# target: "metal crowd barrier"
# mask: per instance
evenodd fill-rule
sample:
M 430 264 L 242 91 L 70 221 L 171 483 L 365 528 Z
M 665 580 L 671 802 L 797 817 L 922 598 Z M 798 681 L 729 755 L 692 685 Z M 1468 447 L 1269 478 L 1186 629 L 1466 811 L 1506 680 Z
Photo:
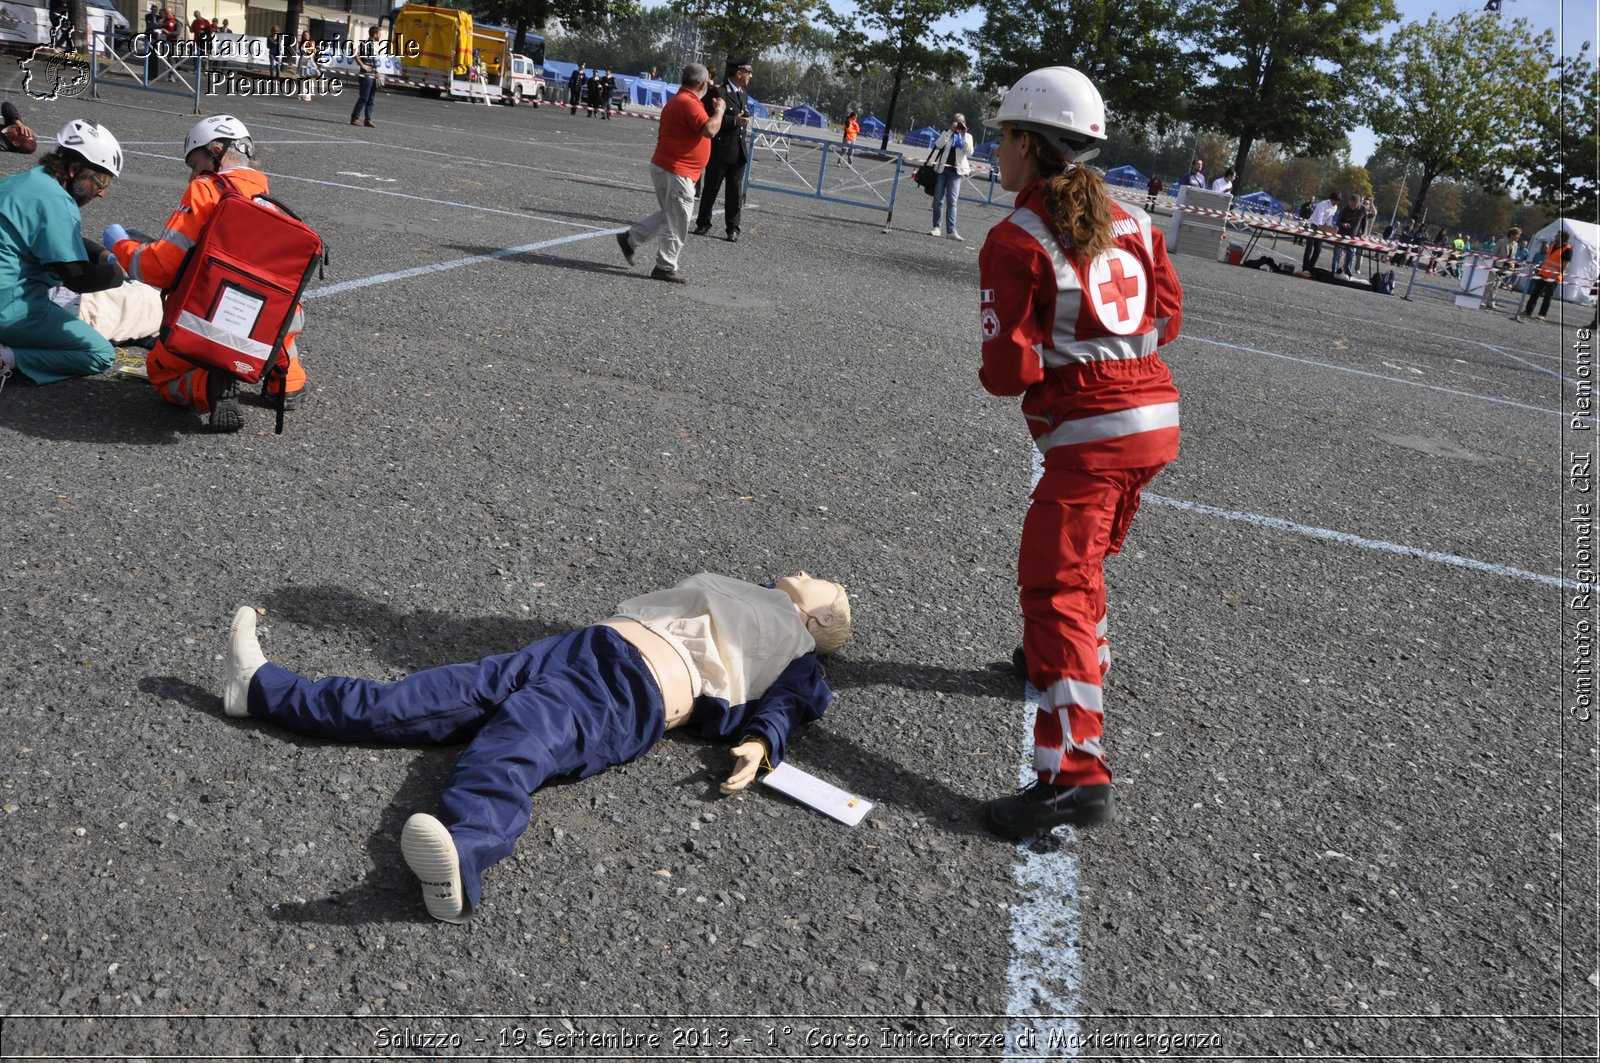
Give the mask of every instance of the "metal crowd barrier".
M 205 57 L 199 55 L 174 61 L 141 36 L 134 37 L 135 43 L 120 54 L 102 31 L 96 31 L 90 53 L 90 97 L 101 99 L 100 87 L 108 82 L 108 76 L 115 76 L 119 67 L 132 81 L 131 86 L 117 77 L 115 85 L 157 94 L 192 99 L 193 114 L 202 114 Z M 182 84 L 183 89 L 162 87 L 153 83 L 160 78 Z M 101 61 L 102 50 L 111 61 L 103 65 Z M 192 73 L 192 83 L 183 76 L 187 72 Z

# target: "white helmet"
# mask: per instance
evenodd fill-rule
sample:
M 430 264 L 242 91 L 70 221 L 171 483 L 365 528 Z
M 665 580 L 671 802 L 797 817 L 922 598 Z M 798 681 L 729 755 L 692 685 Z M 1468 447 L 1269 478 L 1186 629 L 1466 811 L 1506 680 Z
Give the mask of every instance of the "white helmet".
M 114 177 L 120 176 L 123 160 L 119 142 L 109 131 L 95 123 L 84 120 L 73 120 L 63 127 L 57 136 L 58 146 L 76 154 L 90 165 L 109 173 Z
M 1004 122 L 1014 122 L 1031 132 L 1042 134 L 1060 149 L 1069 161 L 1083 162 L 1098 154 L 1099 148 L 1091 143 L 1106 140 L 1105 108 L 1101 93 L 1081 71 L 1065 66 L 1054 66 L 1031 71 L 1018 80 L 1005 96 L 995 117 L 984 122 L 989 128 L 999 128 Z
M 253 157 L 253 147 L 247 127 L 239 120 L 231 115 L 222 114 L 204 118 L 193 126 L 186 136 L 183 153 L 185 158 L 195 149 L 219 140 L 227 141 L 239 148 L 244 155 Z

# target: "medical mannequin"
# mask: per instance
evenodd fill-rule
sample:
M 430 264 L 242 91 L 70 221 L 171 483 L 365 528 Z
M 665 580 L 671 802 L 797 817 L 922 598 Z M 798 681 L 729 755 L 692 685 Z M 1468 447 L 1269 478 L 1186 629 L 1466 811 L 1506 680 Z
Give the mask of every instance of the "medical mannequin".
M 233 617 L 223 704 L 228 715 L 268 721 L 306 734 L 342 740 L 469 744 L 440 791 L 440 815 L 412 815 L 402 831 L 402 855 L 422 883 L 425 904 L 435 918 L 458 923 L 480 904 L 482 873 L 509 853 L 532 816 L 532 794 L 552 777 L 584 777 L 637 758 L 659 741 L 666 731 L 683 727 L 700 737 L 733 739 L 733 769 L 720 788 L 724 794 L 746 789 L 762 767 L 780 763 L 793 726 L 820 718 L 832 697 L 815 659 L 842 646 L 851 631 L 850 606 L 844 588 L 801 571 L 765 587 L 707 573 L 622 603 L 607 621 L 473 663 L 428 669 L 391 684 L 336 676 L 314 682 L 266 661 L 256 636 L 256 611 L 242 606 Z

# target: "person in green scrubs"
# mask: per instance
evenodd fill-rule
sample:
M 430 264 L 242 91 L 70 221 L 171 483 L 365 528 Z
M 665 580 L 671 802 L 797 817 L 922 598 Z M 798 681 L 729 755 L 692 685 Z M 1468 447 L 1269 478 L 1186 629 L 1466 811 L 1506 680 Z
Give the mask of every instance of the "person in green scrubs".
M 99 124 L 76 119 L 60 130 L 57 147 L 40 165 L 0 180 L 0 386 L 14 372 L 38 385 L 103 372 L 114 363 L 114 348 L 104 337 L 50 298 L 51 289 L 59 286 L 82 294 L 121 286 L 126 277 L 117 262 L 102 246 L 81 236 L 81 208 L 105 194 L 122 169 L 123 156 L 116 138 Z

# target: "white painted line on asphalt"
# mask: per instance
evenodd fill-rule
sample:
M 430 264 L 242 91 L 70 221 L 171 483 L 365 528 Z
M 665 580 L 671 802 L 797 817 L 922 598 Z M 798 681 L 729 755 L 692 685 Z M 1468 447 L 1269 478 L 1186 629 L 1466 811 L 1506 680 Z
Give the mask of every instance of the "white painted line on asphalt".
M 628 226 L 607 230 L 574 234 L 473 256 L 420 266 L 398 271 L 345 281 L 313 289 L 304 293 L 303 300 L 309 300 L 339 294 L 361 288 L 480 264 L 564 244 L 628 231 Z
M 1460 397 L 1515 407 L 1560 417 L 1566 415 L 1562 411 L 1440 386 L 1423 383 L 1335 364 L 1193 336 L 1185 331 L 1179 338 L 1190 338 L 1193 342 L 1211 345 L 1365 377 L 1391 383 L 1431 390 Z
M 270 180 L 287 180 L 403 199 L 438 206 L 444 206 L 505 216 L 573 228 L 581 228 L 597 234 L 598 226 L 536 215 L 381 189 L 376 189 L 369 186 L 335 182 L 289 174 L 267 172 Z M 129 150 L 126 154 L 182 162 L 177 157 L 155 153 Z
M 1441 333 L 1438 329 L 1425 329 L 1396 324 L 1392 322 L 1358 317 L 1336 310 L 1319 307 L 1305 306 L 1288 303 L 1278 304 L 1281 309 L 1298 311 L 1336 318 L 1345 321 L 1377 325 L 1389 330 L 1414 333 L 1427 336 L 1437 340 L 1455 340 L 1460 338 Z M 1237 298 L 1237 293 L 1222 289 L 1196 284 L 1184 283 L 1184 291 L 1193 290 L 1207 291 L 1233 298 Z M 1539 352 L 1523 350 L 1523 353 L 1533 356 L 1544 356 Z
M 1010 909 L 1010 956 L 1007 968 L 1006 1014 L 1013 1018 L 1006 1031 L 1005 1060 L 1037 1059 L 1052 1032 L 1059 1038 L 1061 1024 L 1068 1023 L 1076 1033 L 1076 1016 L 1080 1003 L 1081 963 L 1077 946 L 1079 919 L 1077 904 L 1079 885 L 1075 854 L 1064 846 L 1037 853 L 1027 842 L 1017 844 L 1018 862 L 1012 865 L 1017 896 Z M 1033 724 L 1038 708 L 1038 691 L 1024 681 L 1022 759 L 1018 773 L 1018 785 L 1025 788 L 1038 778 L 1032 762 Z M 1033 461 L 1032 486 L 1036 488 L 1044 467 L 1036 448 L 1029 448 Z M 1049 1028 L 1041 1016 L 1051 1016 Z
M 1495 353 L 1501 354 L 1531 369 L 1557 377 L 1575 388 L 1580 386 L 1578 381 L 1565 375 L 1560 371 L 1536 364 L 1505 349 L 1479 341 L 1475 341 L 1480 346 Z
M 1355 535 L 1351 533 L 1301 524 L 1286 519 L 1249 512 L 1232 510 L 1145 492 L 1142 500 L 1155 504 L 1208 516 L 1246 523 L 1316 539 L 1426 560 L 1434 563 L 1463 568 L 1569 590 L 1590 589 L 1577 581 L 1533 572 L 1505 565 Z

